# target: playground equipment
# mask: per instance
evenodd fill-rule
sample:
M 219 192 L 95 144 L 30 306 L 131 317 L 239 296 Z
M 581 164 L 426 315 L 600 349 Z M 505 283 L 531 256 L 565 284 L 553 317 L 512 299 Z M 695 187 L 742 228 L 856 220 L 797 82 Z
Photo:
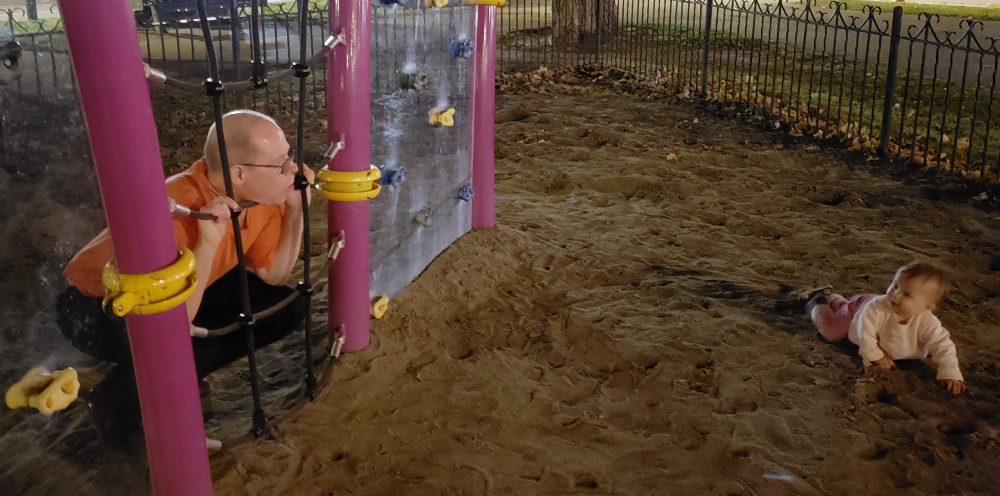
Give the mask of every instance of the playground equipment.
M 145 79 L 177 83 L 143 64 L 137 49 L 121 39 L 134 39 L 127 5 L 95 10 L 81 0 L 63 0 L 62 6 L 93 147 L 118 267 L 109 277 L 123 287 L 175 264 L 184 265 L 173 240 L 159 157 Z M 381 167 L 371 167 L 369 132 L 370 95 L 368 5 L 363 1 L 357 5 L 330 5 L 331 38 L 323 47 L 329 56 L 328 101 L 331 118 L 328 130 L 332 144 L 328 167 L 334 178 L 324 181 L 324 190 L 360 195 L 352 201 L 332 200 L 329 206 L 331 245 L 340 249 L 330 269 L 331 354 L 361 349 L 368 344 L 368 319 L 386 312 L 391 291 L 371 288 L 372 281 L 385 282 L 369 270 L 369 194 L 374 190 L 400 193 L 419 183 L 413 179 L 424 175 L 420 167 L 380 161 Z M 207 494 L 211 491 L 205 451 L 206 443 L 191 358 L 190 331 L 184 313 L 175 307 L 158 314 L 125 313 L 135 359 L 154 494 Z M 442 85 L 441 69 L 427 77 L 427 86 L 409 89 L 417 101 L 427 96 L 418 93 L 435 84 L 438 100 L 411 107 L 431 137 L 431 147 L 483 134 L 492 141 L 492 115 L 474 119 L 473 90 L 462 105 L 449 106 L 454 81 Z M 416 238 L 436 238 L 427 228 L 445 228 L 449 214 L 464 221 L 449 236 L 468 230 L 470 211 L 440 205 L 464 205 L 488 194 L 471 195 L 469 166 L 463 176 L 449 178 L 432 192 L 438 200 L 415 205 L 403 215 L 389 214 L 416 228 Z M 171 290 L 154 287 L 121 293 L 111 306 L 122 311 L 175 299 L 194 281 L 171 270 Z M 455 109 L 448 115 L 455 127 L 431 127 L 427 121 L 427 108 Z M 257 70 L 262 65 L 254 62 L 255 72 L 248 87 L 264 87 L 276 75 Z M 310 72 L 303 47 L 299 61 L 290 70 L 303 82 Z M 216 96 L 230 86 L 213 77 L 204 86 L 209 96 Z M 468 148 L 450 150 L 447 161 L 469 163 Z M 451 52 L 451 39 L 437 46 L 448 59 L 466 59 Z M 436 254 L 437 246 L 421 254 L 426 263 Z M 387 195 L 380 201 L 399 202 L 401 195 Z M 313 291 L 307 280 L 299 289 L 308 295 Z M 88 49 L 94 46 L 114 47 L 100 52 Z M 174 205 L 174 212 L 185 214 L 183 206 Z M 255 404 L 255 429 L 260 410 Z M 300 124 L 298 150 L 304 134 Z M 456 188 L 468 193 L 453 197 Z M 304 274 L 310 274 L 307 255 Z M 205 19 L 204 3 L 198 15 Z M 166 295 L 153 295 L 162 289 Z
M 38 409 L 43 415 L 50 415 L 69 406 L 77 397 L 80 386 L 77 376 L 77 372 L 72 368 L 51 372 L 41 366 L 32 369 L 19 381 L 8 389 L 5 395 L 5 402 L 8 408 L 12 409 L 29 407 Z
M 22 56 L 20 44 L 15 41 L 9 41 L 0 47 L 0 85 L 8 84 L 14 81 L 20 77 L 22 70 L 20 61 Z

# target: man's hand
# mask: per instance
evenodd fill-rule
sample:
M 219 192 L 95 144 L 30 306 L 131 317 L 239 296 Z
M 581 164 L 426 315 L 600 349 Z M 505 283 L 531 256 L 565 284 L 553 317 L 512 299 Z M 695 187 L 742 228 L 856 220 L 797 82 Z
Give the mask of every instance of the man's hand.
M 939 382 L 946 386 L 949 392 L 953 393 L 954 395 L 958 395 L 962 393 L 966 390 L 966 386 L 964 381 L 955 380 L 947 379 L 943 379 L 939 381 Z
M 214 199 L 203 207 L 198 212 L 211 214 L 214 218 L 210 220 L 199 220 L 198 222 L 200 233 L 199 244 L 203 245 L 207 247 L 217 248 L 225 235 L 231 223 L 231 212 L 239 209 L 237 202 L 229 197 L 220 196 Z
M 311 205 L 311 185 L 313 185 L 315 181 L 315 173 L 307 166 L 303 165 L 303 173 L 309 186 L 306 187 L 306 196 L 307 200 Z M 286 200 L 286 206 L 292 208 L 301 209 L 301 192 L 297 189 L 290 192 Z

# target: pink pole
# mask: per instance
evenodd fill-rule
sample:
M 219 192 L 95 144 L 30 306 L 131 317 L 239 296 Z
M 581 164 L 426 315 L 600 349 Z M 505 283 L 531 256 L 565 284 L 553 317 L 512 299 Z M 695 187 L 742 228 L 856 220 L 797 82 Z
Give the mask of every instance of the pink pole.
M 473 99 L 473 119 L 472 134 L 473 152 L 472 161 L 473 175 L 472 226 L 478 228 L 486 228 L 495 226 L 494 134 L 495 93 L 496 15 L 496 7 L 488 5 L 477 5 L 476 10 L 476 37 L 472 87 Z
M 60 4 L 75 69 L 117 264 L 121 273 L 147 273 L 171 265 L 177 258 L 177 246 L 167 205 L 167 196 L 152 109 L 129 1 L 60 0 Z M 212 495 L 211 479 L 191 342 L 185 308 L 181 306 L 163 313 L 127 318 L 145 433 L 153 495 Z
M 345 34 L 345 44 L 336 46 L 329 54 L 327 98 L 329 136 L 332 142 L 344 141 L 344 147 L 328 165 L 330 170 L 343 171 L 361 171 L 370 168 L 370 0 L 334 0 L 329 2 L 330 34 Z M 329 270 L 329 319 L 331 336 L 343 329 L 346 338 L 342 351 L 349 352 L 363 349 L 369 345 L 369 200 L 346 202 L 330 201 L 328 207 L 328 239 L 332 241 L 340 232 L 344 233 L 345 245 Z

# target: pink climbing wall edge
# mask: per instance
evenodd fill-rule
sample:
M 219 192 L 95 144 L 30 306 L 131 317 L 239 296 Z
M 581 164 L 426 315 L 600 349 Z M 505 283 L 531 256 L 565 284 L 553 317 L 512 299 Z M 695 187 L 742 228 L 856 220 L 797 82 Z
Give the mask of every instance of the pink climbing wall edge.
M 177 249 L 167 205 L 166 189 L 150 99 L 129 1 L 59 0 L 71 53 L 117 263 L 121 273 L 147 273 L 172 264 L 177 259 Z M 163 313 L 127 318 L 145 432 L 153 494 L 160 496 L 196 496 L 213 494 L 191 343 L 185 308 L 181 306 Z
M 473 173 L 472 226 L 476 228 L 486 228 L 495 226 L 494 132 L 495 94 L 496 19 L 497 7 L 486 5 L 476 5 L 475 30 L 476 36 L 472 88 L 473 101 L 472 106 L 473 121 L 471 141 L 473 145 L 472 167 Z
M 344 140 L 345 146 L 328 165 L 330 170 L 343 171 L 359 171 L 369 169 L 370 160 L 370 0 L 330 0 L 329 5 L 330 34 L 345 34 L 345 44 L 334 47 L 329 56 L 327 89 L 328 131 L 331 142 Z M 360 350 L 368 346 L 370 341 L 369 312 L 370 301 L 369 290 L 369 200 L 345 202 L 330 201 L 328 205 L 328 235 L 331 240 L 341 232 L 345 234 L 345 246 L 329 270 L 329 319 L 331 336 L 344 329 L 346 338 L 342 351 L 347 352 Z

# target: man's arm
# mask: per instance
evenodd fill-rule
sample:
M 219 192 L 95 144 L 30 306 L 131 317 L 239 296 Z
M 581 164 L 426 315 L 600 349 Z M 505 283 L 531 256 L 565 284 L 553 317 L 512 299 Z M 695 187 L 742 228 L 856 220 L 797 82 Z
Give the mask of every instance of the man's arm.
M 222 240 L 231 224 L 231 209 L 237 209 L 238 205 L 235 201 L 227 197 L 217 197 L 198 211 L 212 214 L 215 218 L 211 220 L 198 220 L 199 236 L 198 242 L 193 251 L 196 262 L 195 270 L 198 278 L 198 283 L 194 291 L 186 301 L 188 319 L 191 323 L 197 314 L 205 291 L 217 251 Z
M 272 285 L 279 285 L 286 284 L 289 278 L 300 253 L 303 229 L 302 194 L 300 190 L 293 190 L 287 197 L 282 221 L 281 232 L 277 246 L 274 253 L 274 262 L 270 267 L 255 269 L 255 274 L 266 283 Z M 304 167 L 304 174 L 310 186 L 314 181 L 315 174 L 309 167 Z M 311 190 L 307 185 L 306 192 L 306 202 L 311 202 Z
M 296 208 L 287 205 L 282 219 L 281 234 L 274 255 L 274 262 L 270 267 L 255 269 L 255 274 L 266 283 L 272 285 L 279 285 L 286 284 L 296 263 L 301 245 L 303 226 L 301 206 Z

